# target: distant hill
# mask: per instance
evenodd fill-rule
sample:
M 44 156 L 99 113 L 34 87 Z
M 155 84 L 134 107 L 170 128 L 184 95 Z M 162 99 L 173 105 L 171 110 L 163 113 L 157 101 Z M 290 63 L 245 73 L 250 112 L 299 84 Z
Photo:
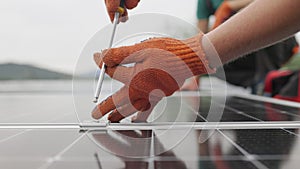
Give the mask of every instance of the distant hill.
M 79 77 L 89 79 L 93 79 L 94 78 L 98 79 L 98 78 L 100 74 L 100 69 L 98 70 L 93 70 L 89 72 L 84 73 L 79 75 Z M 106 79 L 110 79 L 110 78 L 106 73 L 104 77 Z
M 29 65 L 17 64 L 11 63 L 7 63 L 5 64 L 0 64 L 0 80 L 18 80 L 37 79 L 71 79 L 72 77 L 71 75 L 63 73 L 53 71 Z

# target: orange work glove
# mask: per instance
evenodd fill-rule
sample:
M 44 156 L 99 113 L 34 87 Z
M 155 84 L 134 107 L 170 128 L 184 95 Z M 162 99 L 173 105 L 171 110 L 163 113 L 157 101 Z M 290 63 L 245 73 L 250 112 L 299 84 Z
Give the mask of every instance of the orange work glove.
M 146 121 L 146 120 L 154 107 L 164 96 L 170 96 L 181 87 L 186 79 L 196 75 L 216 72 L 207 65 L 209 65 L 201 46 L 203 34 L 202 33 L 194 37 L 183 41 L 170 38 L 154 38 L 132 46 L 123 47 L 110 49 L 103 52 L 94 54 L 94 58 L 97 64 L 101 69 L 102 61 L 103 60 L 107 67 L 106 72 L 109 76 L 125 84 L 125 86 L 97 106 L 92 113 L 93 118 L 98 119 L 111 111 L 113 111 L 108 118 L 111 122 L 117 122 L 130 115 L 138 111 L 140 111 L 133 121 Z M 130 67 L 127 67 L 122 64 L 129 64 L 134 62 L 134 66 Z
M 224 1 L 219 7 L 215 13 L 215 20 L 216 18 L 214 25 L 213 24 L 213 29 L 217 28 L 220 25 L 228 19 L 234 14 L 234 12 L 231 8 L 228 2 L 226 1 Z
M 114 18 L 115 12 L 117 12 L 118 8 L 120 5 L 120 0 L 105 0 L 105 6 L 106 4 L 107 11 L 109 15 L 111 22 L 113 22 Z M 125 5 L 125 9 L 124 13 L 119 17 L 121 18 L 120 20 L 121 22 L 125 22 L 128 18 L 128 13 L 126 9 L 131 9 L 135 8 L 138 4 L 140 0 L 124 0 L 125 4 L 123 5 Z

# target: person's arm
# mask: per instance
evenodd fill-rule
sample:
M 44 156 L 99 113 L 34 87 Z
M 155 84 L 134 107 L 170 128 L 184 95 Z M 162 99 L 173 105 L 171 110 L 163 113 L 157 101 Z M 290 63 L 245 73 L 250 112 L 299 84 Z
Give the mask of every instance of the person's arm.
M 232 16 L 248 5 L 252 2 L 254 1 L 252 0 L 233 0 L 229 1 L 225 1 L 219 6 L 214 15 L 215 15 L 215 22 L 212 28 L 212 30 L 215 29 Z
M 300 2 L 295 0 L 276 0 L 268 1 L 259 0 L 255 1 L 243 10 L 231 18 L 216 29 L 205 35 L 210 41 L 218 53 L 223 64 L 226 63 L 238 57 L 275 43 L 297 33 L 300 29 Z M 211 67 L 221 66 L 214 63 L 214 57 L 208 55 Z M 206 48 L 207 44 L 203 44 L 204 48 Z
M 138 111 L 139 112 L 134 121 L 145 121 L 155 106 L 163 97 L 171 95 L 180 88 L 186 79 L 192 76 L 216 72 L 211 67 L 221 66 L 214 61 L 216 54 L 212 54 L 207 48 L 215 48 L 219 55 L 223 64 L 247 53 L 272 44 L 294 34 L 300 30 L 300 3 L 296 0 L 275 0 L 269 1 L 257 0 L 216 29 L 210 32 L 203 37 L 201 33 L 193 37 L 186 40 L 179 40 L 171 38 L 154 38 L 135 45 L 110 49 L 94 55 L 96 63 L 101 68 L 103 62 L 107 65 L 106 73 L 113 78 L 124 83 L 124 87 L 96 106 L 92 113 L 93 118 L 98 119 L 102 117 L 106 114 L 112 112 L 107 118 L 112 122 L 117 122 L 130 115 Z M 127 67 L 122 64 L 135 64 L 131 67 Z M 210 41 L 213 45 L 208 45 Z
M 211 14 L 206 0 L 198 0 L 197 5 L 197 9 L 196 13 L 198 21 L 198 24 L 197 25 L 200 30 L 204 33 L 207 33 L 209 30 L 209 18 Z
M 228 1 L 228 3 L 230 7 L 232 10 L 237 12 L 242 9 L 248 5 L 255 0 L 231 0 L 233 1 Z
M 209 27 L 208 19 L 199 19 L 198 22 L 198 27 L 203 33 L 207 33 L 209 29 L 208 27 Z

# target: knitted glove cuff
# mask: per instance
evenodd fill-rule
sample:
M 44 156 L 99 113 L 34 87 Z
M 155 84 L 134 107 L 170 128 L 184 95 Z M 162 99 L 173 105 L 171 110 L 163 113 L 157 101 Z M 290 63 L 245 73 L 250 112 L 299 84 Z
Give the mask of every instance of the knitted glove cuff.
M 190 69 L 193 75 L 209 74 L 214 73 L 215 73 L 215 69 L 212 69 L 209 65 L 209 63 L 206 57 L 201 44 L 203 35 L 204 34 L 200 33 L 198 35 L 188 39 L 181 41 L 166 41 L 166 46 L 167 50 L 173 53 L 183 60 Z

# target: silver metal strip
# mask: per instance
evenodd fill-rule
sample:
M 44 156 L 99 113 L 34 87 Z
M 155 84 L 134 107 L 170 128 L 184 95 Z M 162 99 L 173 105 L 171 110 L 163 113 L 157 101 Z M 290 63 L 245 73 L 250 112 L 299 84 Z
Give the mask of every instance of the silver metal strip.
M 80 126 L 78 124 L 74 123 L 0 123 L 0 129 L 80 129 Z
M 197 123 L 189 122 L 178 122 L 174 123 L 170 122 L 160 123 L 134 123 L 130 124 L 110 123 L 105 123 L 107 124 L 102 123 L 72 124 L 53 124 L 49 123 L 41 124 L 24 124 L 26 123 L 20 124 L 21 123 L 0 124 L 0 129 L 68 129 L 91 130 L 154 130 L 169 130 L 192 129 L 249 129 L 269 129 L 296 128 L 300 128 L 300 124 L 299 120 L 294 122 L 236 122 L 219 122 L 221 123 L 211 122 L 206 123 L 204 122 L 195 122 Z
M 248 94 L 242 94 L 238 95 L 232 95 L 234 96 L 246 99 L 250 99 L 250 100 L 266 102 L 277 104 L 281 105 L 286 106 L 297 108 L 300 108 L 300 103 L 289 101 L 282 100 L 266 97 L 254 95 Z
M 228 96 L 238 97 L 242 98 L 247 99 L 258 101 L 267 102 L 281 105 L 293 107 L 298 108 L 300 108 L 300 103 L 289 101 L 276 99 L 268 97 L 261 96 L 249 94 L 248 93 L 242 94 L 235 94 L 237 93 L 232 94 L 228 93 Z M 211 93 L 207 92 L 197 91 L 187 91 L 189 92 L 184 91 L 182 92 L 178 92 L 174 93 L 171 97 L 174 96 L 172 97 L 184 96 L 182 97 L 195 96 L 211 96 Z M 222 94 L 218 95 L 218 93 L 215 93 L 217 94 L 213 96 L 223 96 Z

